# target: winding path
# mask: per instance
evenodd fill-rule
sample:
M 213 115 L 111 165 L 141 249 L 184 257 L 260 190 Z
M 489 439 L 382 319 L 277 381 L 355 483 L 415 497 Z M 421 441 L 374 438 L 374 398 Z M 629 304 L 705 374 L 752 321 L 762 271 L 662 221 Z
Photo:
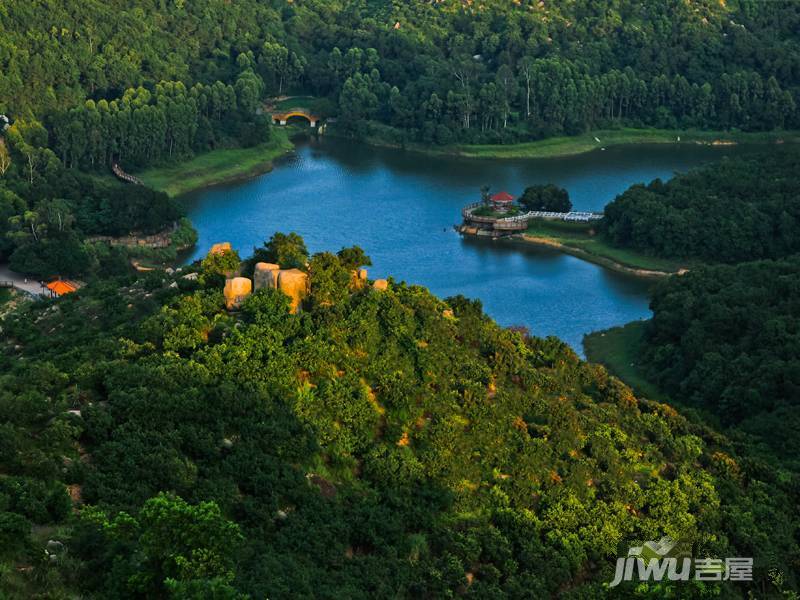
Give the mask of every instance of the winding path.
M 7 264 L 0 264 L 0 281 L 9 281 L 15 289 L 22 291 L 35 296 L 40 296 L 44 295 L 42 289 L 41 282 L 34 279 L 26 278 L 25 276 L 10 270 Z
M 111 169 L 115 176 L 121 180 L 125 182 L 130 183 L 136 185 L 143 185 L 141 180 L 136 177 L 125 172 L 117 163 L 112 163 Z

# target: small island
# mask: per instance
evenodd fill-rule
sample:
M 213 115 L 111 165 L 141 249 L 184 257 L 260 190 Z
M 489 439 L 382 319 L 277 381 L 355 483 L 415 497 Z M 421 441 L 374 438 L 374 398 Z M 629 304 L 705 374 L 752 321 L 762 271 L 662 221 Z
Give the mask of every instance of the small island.
M 509 192 L 490 193 L 488 185 L 481 188 L 481 201 L 470 204 L 462 208 L 462 223 L 454 228 L 463 235 L 495 240 L 504 239 L 551 248 L 615 271 L 638 277 L 651 278 L 685 272 L 689 265 L 686 261 L 664 258 L 630 250 L 612 243 L 603 233 L 605 212 L 573 211 L 568 191 L 553 184 L 529 186 L 517 200 Z
M 530 221 L 537 219 L 549 221 L 560 221 L 574 223 L 588 223 L 602 218 L 604 214 L 585 211 L 573 211 L 566 191 L 553 185 L 528 187 L 518 200 L 506 191 L 490 194 L 488 186 L 481 189 L 482 200 L 468 205 L 462 209 L 462 224 L 455 228 L 462 234 L 493 238 L 508 237 L 527 230 Z

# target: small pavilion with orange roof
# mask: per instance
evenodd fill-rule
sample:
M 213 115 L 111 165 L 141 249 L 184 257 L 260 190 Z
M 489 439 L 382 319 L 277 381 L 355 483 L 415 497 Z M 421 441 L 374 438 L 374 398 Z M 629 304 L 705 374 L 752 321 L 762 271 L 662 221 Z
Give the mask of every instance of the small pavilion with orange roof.
M 45 286 L 49 291 L 51 297 L 59 297 L 65 294 L 72 293 L 78 289 L 77 285 L 71 282 L 59 279 L 49 283 Z

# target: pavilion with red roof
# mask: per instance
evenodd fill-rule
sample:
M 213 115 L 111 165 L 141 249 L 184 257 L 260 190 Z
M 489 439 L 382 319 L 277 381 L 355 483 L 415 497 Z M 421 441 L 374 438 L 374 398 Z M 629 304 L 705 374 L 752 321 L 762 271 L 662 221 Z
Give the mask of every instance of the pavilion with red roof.
M 51 297 L 59 297 L 65 294 L 72 293 L 78 289 L 77 285 L 71 282 L 59 279 L 46 284 L 46 287 L 49 291 Z
M 508 212 L 515 199 L 512 195 L 504 191 L 502 191 L 495 194 L 490 197 L 490 201 L 493 211 L 501 213 Z

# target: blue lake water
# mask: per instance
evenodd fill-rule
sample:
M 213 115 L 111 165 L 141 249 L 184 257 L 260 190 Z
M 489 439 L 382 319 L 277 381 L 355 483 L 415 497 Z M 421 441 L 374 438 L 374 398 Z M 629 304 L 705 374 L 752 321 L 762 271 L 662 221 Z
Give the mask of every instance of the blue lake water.
M 304 237 L 311 252 L 337 249 L 356 244 L 371 256 L 370 278 L 389 277 L 425 286 L 441 297 L 460 294 L 481 300 L 487 313 L 503 325 L 522 325 L 538 336 L 556 335 L 580 352 L 583 334 L 649 317 L 647 281 L 625 276 L 553 250 L 460 237 L 451 227 L 460 220 L 461 206 L 479 199 L 481 186 L 490 185 L 493 191 L 506 190 L 516 196 L 533 183 L 554 183 L 568 189 L 575 210 L 598 210 L 632 184 L 670 176 L 745 149 L 681 145 L 642 145 L 617 147 L 576 156 L 546 159 L 494 160 L 433 157 L 399 150 L 379 149 L 331 139 L 299 142 L 295 153 L 277 162 L 272 172 L 245 182 L 207 189 L 186 197 L 188 212 L 200 236 L 190 261 L 204 256 L 214 242 L 228 241 L 245 257 L 276 231 L 295 231 Z

